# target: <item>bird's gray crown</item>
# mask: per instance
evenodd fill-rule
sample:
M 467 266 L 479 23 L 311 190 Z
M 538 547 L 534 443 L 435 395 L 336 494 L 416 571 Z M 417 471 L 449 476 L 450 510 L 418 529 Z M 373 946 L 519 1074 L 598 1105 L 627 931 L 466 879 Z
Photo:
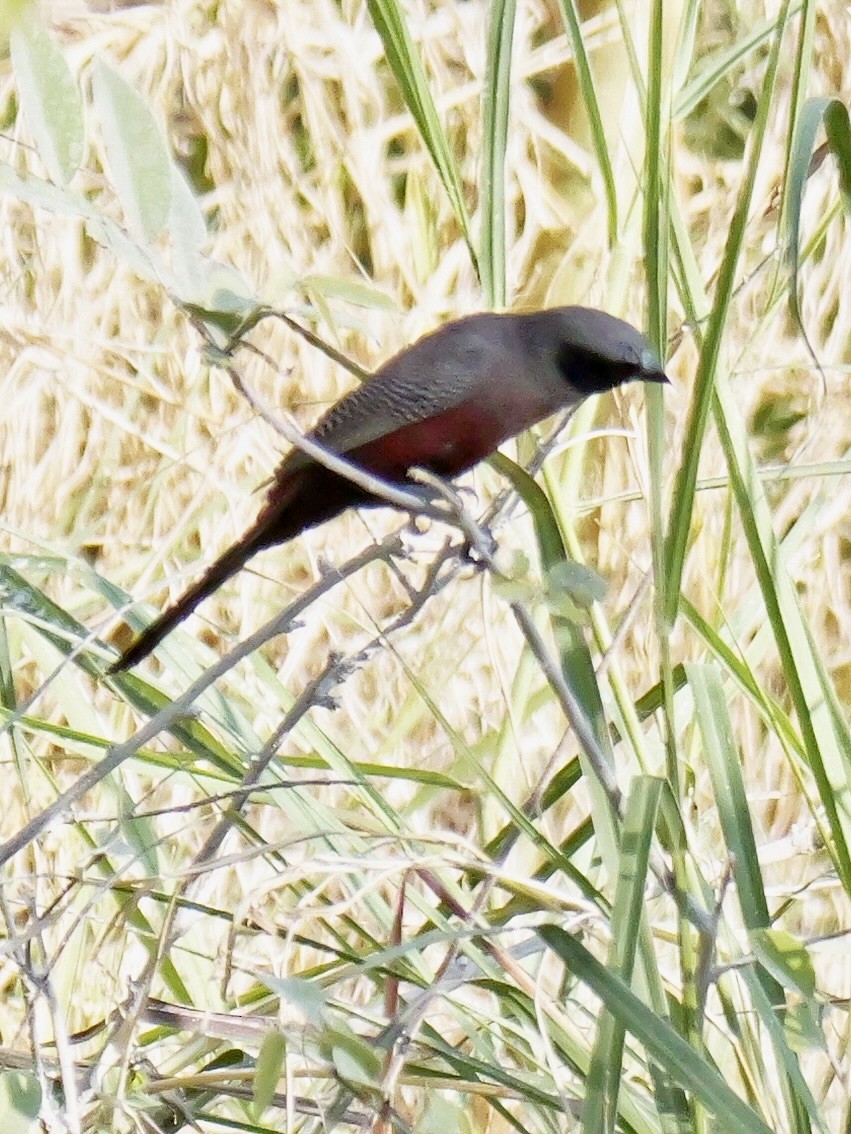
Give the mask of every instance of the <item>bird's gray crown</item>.
M 550 340 L 557 366 L 567 380 L 583 395 L 606 391 L 630 380 L 666 381 L 662 363 L 646 336 L 624 321 L 599 310 L 575 306 L 550 309 L 538 313 L 536 332 Z

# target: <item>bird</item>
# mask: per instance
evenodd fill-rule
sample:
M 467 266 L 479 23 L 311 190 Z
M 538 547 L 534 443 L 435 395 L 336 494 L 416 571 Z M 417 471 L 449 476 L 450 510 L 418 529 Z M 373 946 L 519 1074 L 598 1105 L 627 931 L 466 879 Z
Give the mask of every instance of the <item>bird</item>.
M 483 312 L 451 320 L 394 355 L 360 386 L 335 403 L 308 434 L 312 440 L 390 484 L 406 485 L 410 469 L 421 468 L 452 479 L 490 455 L 500 444 L 557 411 L 574 407 L 587 397 L 635 380 L 667 382 L 662 361 L 645 336 L 631 325 L 603 311 L 579 306 L 564 306 L 535 311 Z M 201 578 L 149 625 L 107 670 L 115 674 L 138 664 L 207 597 L 262 550 L 287 541 L 355 506 L 378 506 L 386 502 L 295 448 L 278 465 L 264 503 L 251 527 L 208 568 Z

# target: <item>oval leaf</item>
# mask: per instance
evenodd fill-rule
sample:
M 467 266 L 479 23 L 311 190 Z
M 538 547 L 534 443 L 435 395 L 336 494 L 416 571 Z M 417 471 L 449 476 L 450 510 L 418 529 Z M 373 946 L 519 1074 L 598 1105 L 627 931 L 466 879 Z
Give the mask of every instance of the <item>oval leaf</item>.
M 286 1044 L 284 1036 L 280 1032 L 272 1030 L 268 1033 L 263 1040 L 257 1061 L 253 1087 L 256 1116 L 260 1118 L 273 1099 L 281 1073 L 286 1053 Z
M 0 193 L 8 193 L 35 206 L 63 216 L 76 216 L 84 218 L 89 235 L 119 258 L 141 278 L 174 290 L 164 265 L 153 249 L 145 249 L 131 239 L 113 220 L 102 213 L 80 193 L 69 188 L 57 186 L 40 178 L 19 176 L 7 163 L 0 161 Z
M 851 211 L 851 124 L 847 108 L 839 99 L 828 97 L 816 97 L 808 100 L 802 108 L 795 130 L 789 161 L 786 191 L 786 217 L 788 252 L 791 270 L 790 302 L 793 316 L 800 323 L 801 315 L 798 293 L 798 279 L 800 256 L 800 229 L 803 198 L 807 180 L 820 163 L 820 150 L 816 150 L 815 141 L 819 127 L 823 124 L 827 138 L 827 147 L 837 161 L 842 202 L 846 213 Z
M 34 17 L 21 21 L 11 34 L 10 46 L 21 106 L 29 124 L 37 150 L 51 181 L 63 185 L 68 183 L 83 159 L 85 137 L 82 102 L 78 86 L 57 43 Z
M 3 1116 L 3 1126 L 4 1134 L 29 1134 L 39 1129 L 38 1117 L 41 1104 L 41 1090 L 35 1075 L 23 1071 L 5 1070 L 0 1075 L 0 1112 Z
M 607 588 L 605 580 L 593 568 L 573 560 L 564 559 L 549 570 L 547 578 L 551 591 L 555 594 L 567 594 L 580 608 L 587 609 L 595 602 L 603 602 Z
M 205 218 L 196 198 L 182 172 L 172 163 L 172 192 L 168 226 L 172 249 L 172 260 L 178 295 L 183 300 L 195 300 L 201 291 L 205 274 L 205 260 L 200 251 L 207 237 Z
M 224 342 L 239 332 L 244 333 L 253 325 L 261 309 L 260 303 L 239 271 L 233 266 L 202 257 L 198 263 L 205 273 L 203 280 L 199 280 L 197 298 L 192 300 L 184 299 L 184 306 L 187 311 L 206 323 L 214 342 L 224 335 Z
M 755 929 L 750 932 L 750 941 L 755 954 L 762 963 L 783 986 L 798 993 L 806 999 L 812 998 L 816 990 L 816 979 L 812 961 L 805 947 L 794 937 L 786 931 L 774 929 Z
M 136 236 L 151 244 L 163 230 L 169 217 L 172 189 L 171 163 L 165 140 L 149 108 L 135 90 L 120 76 L 100 59 L 94 65 L 93 95 L 101 126 L 110 173 L 129 226 Z

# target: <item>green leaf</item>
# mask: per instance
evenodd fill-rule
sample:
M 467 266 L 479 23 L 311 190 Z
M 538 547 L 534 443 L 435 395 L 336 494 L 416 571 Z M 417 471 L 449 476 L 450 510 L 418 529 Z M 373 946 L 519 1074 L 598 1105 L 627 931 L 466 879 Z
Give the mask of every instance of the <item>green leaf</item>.
M 848 724 L 825 665 L 815 647 L 801 607 L 800 599 L 774 532 L 773 521 L 764 490 L 756 471 L 737 397 L 725 377 L 718 384 L 713 406 L 714 419 L 728 466 L 739 514 L 765 606 L 766 624 L 773 634 L 809 765 L 817 785 L 832 838 L 826 844 L 845 887 L 851 886 L 851 763 L 851 739 Z
M 142 279 L 169 287 L 169 276 L 160 258 L 153 249 L 144 249 L 128 237 L 125 231 L 112 220 L 103 214 L 80 193 L 32 176 L 21 176 L 8 164 L 0 161 L 0 192 L 8 192 L 20 200 L 58 215 L 84 218 L 87 231 L 91 237 L 123 262 Z
M 382 1058 L 371 1041 L 357 1034 L 341 1019 L 324 1028 L 320 1042 L 320 1049 L 333 1065 L 337 1073 L 344 1082 L 356 1089 L 376 1087 L 379 1083 L 382 1065 Z
M 286 1054 L 286 1039 L 278 1030 L 270 1030 L 264 1038 L 258 1055 L 253 1085 L 253 1098 L 256 1116 L 258 1121 L 272 1101 L 279 1081 Z
M 322 274 L 308 274 L 298 278 L 298 284 L 309 293 L 317 293 L 326 298 L 337 298 L 355 306 L 398 314 L 399 308 L 392 298 L 374 286 L 356 279 Z
M 349 1041 L 343 1043 L 335 1043 L 331 1045 L 331 1061 L 340 1079 L 350 1086 L 360 1088 L 377 1087 L 379 1079 L 380 1062 L 363 1040 L 358 1046 Z
M 616 873 L 617 818 L 611 805 L 610 788 L 614 758 L 599 685 L 590 650 L 574 611 L 567 618 L 556 609 L 550 609 L 550 618 L 553 636 L 557 644 L 561 676 L 573 699 L 582 722 L 593 734 L 594 750 L 586 744 L 581 758 L 591 797 L 595 831 L 607 868 Z M 495 453 L 488 462 L 510 481 L 529 509 L 533 519 L 543 570 L 548 575 L 554 570 L 559 570 L 566 559 L 563 541 L 550 501 L 531 475 L 503 454 Z M 575 729 L 580 721 L 571 720 Z
M 709 768 L 722 829 L 732 865 L 743 918 L 749 928 L 756 929 L 769 925 L 769 915 L 741 768 L 723 688 L 715 666 L 686 663 L 685 668 L 694 699 L 696 716 L 700 727 L 706 760 Z
M 790 1049 L 796 1052 L 817 1051 L 827 1054 L 825 1038 L 812 1002 L 801 1001 L 790 1006 L 784 1014 L 784 1033 Z
M 258 971 L 254 974 L 263 984 L 290 1004 L 294 1006 L 315 1026 L 319 1026 L 323 1021 L 323 1016 L 327 1002 L 327 996 L 319 983 L 298 977 L 278 978 L 262 971 Z
M 595 602 L 600 602 L 605 598 L 607 586 L 605 581 L 596 570 L 584 564 L 568 559 L 564 559 L 549 569 L 547 580 L 550 590 L 567 594 L 580 608 L 587 609 Z
M 453 1098 L 447 1097 L 438 1091 L 429 1091 L 426 1095 L 425 1111 L 417 1120 L 417 1134 L 473 1134 L 474 1129 L 480 1129 L 471 1119 L 466 1108 Z
M 64 657 L 90 634 L 86 628 L 0 558 L 0 602 L 6 609 L 7 618 L 13 610 L 26 623 L 31 624 L 30 631 L 49 642 Z M 241 767 L 232 752 L 221 744 L 199 720 L 188 716 L 172 724 L 170 732 L 199 757 L 231 774 Z M 162 692 L 131 672 L 112 675 L 111 681 L 138 712 L 148 717 L 153 716 L 168 704 L 168 700 Z M 76 654 L 74 661 L 77 666 L 94 679 L 102 678 L 102 647 L 95 652 L 91 648 Z M 127 595 L 100 579 L 101 589 L 116 606 L 126 601 Z M 145 623 L 132 612 L 128 610 L 127 621 L 139 631 Z
M 465 238 L 473 263 L 477 268 L 477 256 L 472 240 L 469 215 L 464 198 L 460 173 L 439 118 L 429 88 L 421 60 L 410 34 L 401 7 L 396 0 L 368 0 L 369 11 L 375 27 L 383 42 L 386 58 L 421 137 L 433 160 Z
M 837 98 L 823 97 L 808 100 L 801 110 L 790 151 L 786 188 L 785 210 L 787 233 L 787 248 L 791 271 L 790 304 L 793 316 L 800 325 L 801 313 L 798 298 L 798 283 L 800 256 L 800 222 L 806 183 L 810 173 L 816 137 L 822 123 L 827 135 L 827 143 L 838 164 L 841 194 L 845 211 L 851 214 L 851 128 L 847 107 Z
M 786 931 L 774 929 L 753 929 L 749 935 L 752 948 L 758 958 L 784 988 L 797 992 L 806 999 L 814 997 L 816 990 L 816 977 L 809 953 L 799 940 Z
M 23 19 L 38 9 L 37 0 L 1 0 L 0 5 L 0 34 L 7 35 L 17 28 Z
M 721 355 L 721 347 L 742 256 L 759 162 L 775 103 L 773 96 L 780 60 L 782 40 L 789 13 L 789 0 L 785 1 L 776 20 L 774 40 L 758 101 L 758 112 L 751 136 L 749 158 L 730 225 L 723 257 L 719 268 L 714 300 L 701 345 L 684 447 L 684 459 L 678 470 L 672 496 L 673 504 L 665 545 L 666 566 L 664 607 L 668 623 L 673 624 L 679 608 L 683 574 L 694 504 L 698 468 L 715 392 L 716 373 Z
M 608 238 L 610 245 L 614 245 L 618 237 L 618 209 L 616 183 L 593 74 L 581 25 L 579 9 L 575 0 L 559 0 L 562 16 L 573 53 L 573 61 L 582 98 L 589 121 L 592 142 L 603 179 L 607 206 L 608 228 Z
M 83 111 L 79 88 L 58 45 L 37 18 L 33 16 L 21 21 L 11 34 L 10 44 L 21 107 L 28 121 L 38 153 L 52 181 L 58 184 L 67 184 L 82 162 L 85 143 Z
M 621 836 L 620 867 L 612 915 L 608 965 L 626 984 L 631 984 L 642 923 L 644 896 L 650 853 L 663 780 L 641 775 L 633 781 L 627 803 Z M 619 1093 L 623 1076 L 624 1024 L 605 1010 L 600 1019 L 588 1074 L 583 1129 L 589 1134 L 613 1130 L 616 1118 Z
M 598 960 L 573 937 L 555 925 L 545 925 L 538 930 L 539 936 L 561 959 L 573 976 L 589 986 L 615 1018 L 645 1047 L 649 1058 L 698 1099 L 710 1114 L 716 1116 L 723 1130 L 735 1131 L 739 1134 L 771 1134 L 771 1128 L 729 1086 L 713 1065 L 686 1042 L 670 1025 L 639 999 L 625 983 Z
M 22 1071 L 7 1070 L 0 1072 L 0 1112 L 3 1116 L 3 1134 L 33 1134 L 40 1129 L 39 1116 L 41 1101 L 41 1089 L 35 1076 Z
M 204 272 L 198 282 L 197 294 L 192 300 L 183 302 L 187 311 L 204 321 L 211 330 L 219 332 L 228 340 L 244 328 L 248 329 L 255 321 L 261 310 L 261 305 L 242 275 L 233 266 L 205 258 L 200 262 Z M 224 347 L 225 341 L 218 344 Z
M 484 86 L 484 146 L 481 190 L 482 202 L 482 227 L 480 260 L 483 285 L 489 306 L 504 307 L 506 303 L 505 194 L 505 160 L 510 100 L 511 58 L 516 9 L 515 0 L 493 0 L 489 12 L 488 54 Z
M 682 120 L 692 113 L 701 101 L 707 97 L 722 81 L 742 66 L 749 57 L 760 49 L 774 34 L 777 24 L 776 16 L 771 16 L 748 31 L 736 36 L 732 44 L 711 54 L 700 62 L 695 75 L 678 92 L 673 111 L 674 120 Z M 796 15 L 803 6 L 798 2 L 790 6 L 790 16 Z
M 0 192 L 10 193 L 18 199 L 38 208 L 42 208 L 58 215 L 74 216 L 88 219 L 96 215 L 96 210 L 80 192 L 57 186 L 40 178 L 32 176 L 21 176 L 8 163 L 0 161 Z
M 183 173 L 175 164 L 171 162 L 171 174 L 172 184 L 168 228 L 172 251 L 172 261 L 178 297 L 184 300 L 191 300 L 198 297 L 204 285 L 206 259 L 200 252 L 207 238 L 206 222 L 202 210 Z
M 171 163 L 165 140 L 149 108 L 139 94 L 117 73 L 99 58 L 95 63 L 92 84 L 94 101 L 100 122 L 110 173 L 129 226 L 135 235 L 149 244 L 153 243 L 165 227 L 170 211 L 172 191 L 172 176 Z
M 825 128 L 830 149 L 836 159 L 839 176 L 839 187 L 845 212 L 851 215 L 851 125 L 846 105 L 838 99 L 833 99 L 825 112 Z

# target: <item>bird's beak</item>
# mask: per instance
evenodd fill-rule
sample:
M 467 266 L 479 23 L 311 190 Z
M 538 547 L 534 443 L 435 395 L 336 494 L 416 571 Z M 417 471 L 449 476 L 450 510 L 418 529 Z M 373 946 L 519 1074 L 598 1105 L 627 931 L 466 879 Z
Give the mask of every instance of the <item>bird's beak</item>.
M 649 381 L 668 384 L 670 381 L 665 373 L 662 361 L 655 351 L 649 349 L 642 352 L 641 363 L 641 378 L 646 381 Z

